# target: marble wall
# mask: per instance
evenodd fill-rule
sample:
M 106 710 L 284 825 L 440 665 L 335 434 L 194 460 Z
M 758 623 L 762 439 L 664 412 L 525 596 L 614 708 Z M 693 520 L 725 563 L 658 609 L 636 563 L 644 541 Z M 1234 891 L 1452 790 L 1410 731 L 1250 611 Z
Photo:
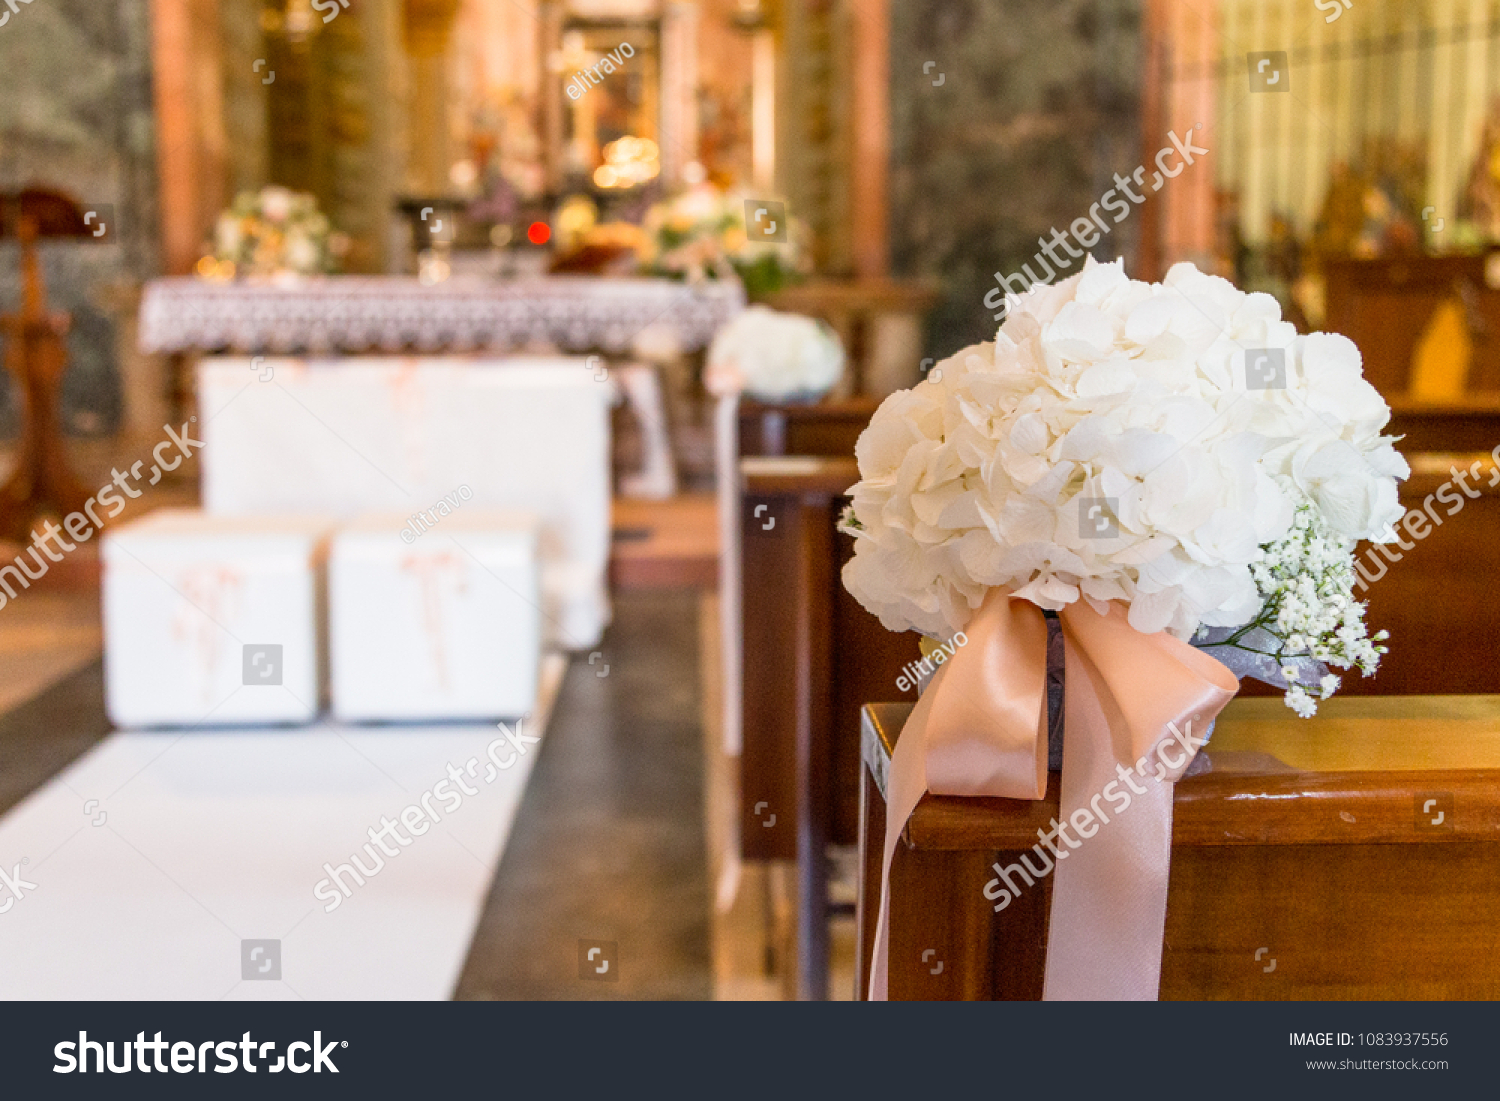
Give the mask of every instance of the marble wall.
M 892 4 L 891 82 L 892 110 L 891 206 L 893 274 L 940 280 L 943 297 L 929 320 L 925 355 L 939 358 L 993 335 L 997 325 L 982 300 L 997 285 L 994 273 L 1014 273 L 1038 251 L 1037 239 L 1056 227 L 1063 232 L 1112 186 L 1112 173 L 1129 174 L 1141 161 L 1139 90 L 1143 0 L 900 0 Z M 1130 257 L 1140 230 L 1137 218 L 1126 219 L 1093 250 L 1097 258 Z
M 0 5 L 7 18 L 0 28 L 0 74 L 4 75 L 0 106 L 0 191 L 13 191 L 29 185 L 58 189 L 85 203 L 112 205 L 118 234 L 115 244 L 43 244 L 43 264 L 52 307 L 73 313 L 69 371 L 64 384 L 64 417 L 69 430 L 78 434 L 106 433 L 118 427 L 122 414 L 122 371 L 129 372 L 136 296 L 140 282 L 158 270 L 157 196 L 150 75 L 149 0 L 32 0 L 15 8 Z M 0 244 L 0 312 L 19 307 L 19 257 L 15 244 Z M 16 395 L 8 377 L 0 388 L 0 434 L 13 435 L 17 428 Z

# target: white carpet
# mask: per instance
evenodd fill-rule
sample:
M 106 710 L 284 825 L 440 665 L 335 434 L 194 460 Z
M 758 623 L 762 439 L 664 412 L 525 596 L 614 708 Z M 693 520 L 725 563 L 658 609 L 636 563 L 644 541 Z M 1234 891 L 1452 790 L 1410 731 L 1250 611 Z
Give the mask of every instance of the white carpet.
M 487 749 L 503 733 L 493 725 L 357 727 L 326 723 L 311 727 L 114 733 L 0 819 L 0 874 L 24 880 L 19 901 L 0 879 L 0 997 L 7 999 L 440 999 L 450 996 L 541 744 Z M 386 834 L 386 845 L 399 851 L 377 871 L 328 912 L 332 886 L 313 897 L 327 863 L 337 867 L 357 852 L 368 870 L 377 863 L 362 848 L 385 819 L 394 820 L 442 781 L 426 816 L 410 815 L 422 834 L 398 825 L 407 845 Z M 566 670 L 566 657 L 544 659 L 537 710 L 521 732 L 541 738 Z M 244 940 L 280 941 L 280 979 L 243 979 Z M 451 762 L 474 795 L 463 795 L 446 770 Z M 255 955 L 252 973 L 271 966 L 274 950 Z

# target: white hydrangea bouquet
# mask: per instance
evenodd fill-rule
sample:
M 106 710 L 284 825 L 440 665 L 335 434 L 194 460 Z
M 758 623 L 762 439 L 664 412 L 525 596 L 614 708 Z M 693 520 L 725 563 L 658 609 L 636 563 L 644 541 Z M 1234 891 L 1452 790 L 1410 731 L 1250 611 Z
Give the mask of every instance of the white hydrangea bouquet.
M 925 381 L 884 401 L 857 445 L 860 480 L 841 527 L 857 540 L 842 579 L 850 592 L 888 628 L 943 638 L 963 629 L 990 590 L 1000 586 L 1052 613 L 1083 600 L 1102 614 L 1111 601 L 1128 606 L 1128 625 L 1144 634 L 1165 631 L 1210 653 L 1238 675 L 1251 675 L 1285 689 L 1287 704 L 1305 717 L 1339 685 L 1328 667 L 1374 672 L 1387 635 L 1369 636 L 1353 591 L 1356 540 L 1390 541 L 1398 517 L 1397 483 L 1410 469 L 1382 431 L 1391 411 L 1362 374 L 1360 352 L 1345 336 L 1298 335 L 1269 294 L 1244 294 L 1227 281 L 1178 263 L 1160 285 L 1130 280 L 1121 264 L 1089 262 L 1079 276 L 1008 298 L 1005 321 L 993 342 L 969 347 L 935 366 Z
M 747 307 L 719 331 L 709 351 L 705 369 L 705 387 L 717 397 L 744 392 L 763 402 L 816 401 L 840 381 L 845 368 L 845 353 L 838 335 L 822 320 L 754 305 Z

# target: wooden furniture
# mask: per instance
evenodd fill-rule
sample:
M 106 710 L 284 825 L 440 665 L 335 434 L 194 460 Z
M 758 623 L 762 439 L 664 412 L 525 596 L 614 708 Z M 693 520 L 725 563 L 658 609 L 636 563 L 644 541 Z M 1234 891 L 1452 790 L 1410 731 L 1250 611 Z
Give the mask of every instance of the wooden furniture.
M 1500 575 L 1500 484 L 1489 485 L 1496 472 L 1489 455 L 1449 455 L 1409 454 L 1413 475 L 1401 488 L 1400 501 L 1408 510 L 1427 508 L 1443 519 L 1442 526 L 1416 525 L 1426 536 L 1415 541 L 1403 527 L 1398 532 L 1410 549 L 1392 543 L 1386 549 L 1400 560 L 1386 565 L 1386 554 L 1361 544 L 1358 555 L 1372 581 L 1358 597 L 1367 601 L 1366 620 L 1374 628 L 1390 631 L 1389 649 L 1374 677 L 1363 678 L 1356 672 L 1343 674 L 1341 693 L 1351 695 L 1399 695 L 1500 693 L 1500 662 L 1493 658 L 1494 640 L 1500 636 L 1500 605 L 1491 596 L 1492 579 Z M 1477 460 L 1479 476 L 1465 481 L 1481 495 L 1471 499 L 1455 483 L 1441 503 L 1434 495 L 1452 480 L 1451 467 L 1466 472 Z M 1464 507 L 1448 517 L 1456 496 Z
M 1326 262 L 1326 316 L 1323 328 L 1349 336 L 1360 348 L 1364 362 L 1364 375 L 1383 395 L 1394 396 L 1408 393 L 1414 353 L 1434 312 L 1445 302 L 1455 300 L 1461 303 L 1473 353 L 1464 390 L 1473 393 L 1500 391 L 1500 281 L 1491 281 L 1498 272 L 1487 271 L 1487 256 L 1435 256 L 1415 255 L 1374 260 L 1344 259 Z
M 864 397 L 820 401 L 812 404 L 773 404 L 742 400 L 739 410 L 739 450 L 741 455 L 755 456 L 807 455 L 852 458 L 859 435 L 868 424 L 879 403 L 877 399 Z
M 1476 394 L 1457 403 L 1432 403 L 1419 401 L 1398 395 L 1386 397 L 1393 417 L 1382 433 L 1402 437 L 1397 449 L 1409 456 L 1425 452 L 1489 452 L 1500 444 L 1500 392 L 1488 395 Z
M 1500 696 L 1427 696 L 1400 698 L 1334 698 L 1311 720 L 1299 720 L 1277 699 L 1235 699 L 1221 716 L 1207 752 L 1212 769 L 1176 785 L 1172 863 L 1160 992 L 1161 999 L 1493 999 L 1500 996 L 1500 959 L 1492 950 L 1500 905 Z M 924 797 L 908 823 L 892 867 L 890 998 L 1036 1000 L 1042 989 L 1051 880 L 1045 877 L 997 915 L 983 893 L 996 861 L 1011 864 L 1058 812 L 1058 774 L 1052 774 L 1045 801 Z M 858 996 L 865 997 L 880 885 L 886 772 L 910 704 L 873 704 L 864 712 Z
M 828 910 L 825 847 L 829 842 L 852 844 L 857 836 L 860 708 L 865 699 L 892 695 L 902 667 L 918 655 L 913 636 L 888 632 L 843 589 L 838 572 L 853 551 L 852 540 L 834 530 L 846 490 L 859 478 L 852 459 L 799 457 L 744 459 L 740 530 L 742 550 L 743 664 L 740 849 L 744 858 L 797 860 L 797 988 L 799 999 L 827 997 Z
M 853 540 L 836 534 L 834 524 L 858 472 L 850 458 L 745 459 L 739 523 L 743 554 L 744 650 L 741 853 L 745 858 L 798 860 L 798 990 L 813 997 L 826 988 L 826 884 L 822 859 L 807 858 L 828 842 L 851 843 L 859 820 L 856 785 L 860 703 L 893 693 L 903 666 L 917 656 L 915 635 L 888 632 L 844 591 L 838 573 L 853 551 Z M 1500 487 L 1488 486 L 1492 468 L 1486 454 L 1477 481 L 1478 498 L 1462 497 L 1465 507 L 1411 546 L 1385 573 L 1366 588 L 1369 624 L 1391 631 L 1392 643 L 1375 678 L 1344 673 L 1342 695 L 1419 695 L 1439 691 L 1500 694 L 1500 663 L 1491 659 L 1491 640 L 1500 635 L 1500 605 L 1484 599 L 1480 579 L 1500 575 Z M 1403 486 L 1402 503 L 1416 509 L 1450 479 L 1449 466 L 1468 467 L 1478 456 L 1412 455 L 1413 477 Z M 1246 680 L 1242 695 L 1279 696 L 1277 689 Z M 1452 499 L 1433 507 L 1445 515 Z
M 59 193 L 30 189 L 0 200 L 0 238 L 14 236 L 21 242 L 22 302 L 20 313 L 0 316 L 0 329 L 7 343 L 6 364 L 24 396 L 24 415 L 21 442 L 15 470 L 0 490 L 0 536 L 29 543 L 34 520 L 49 513 L 58 519 L 82 509 L 89 495 L 73 475 L 66 456 L 59 413 L 60 388 L 67 361 L 65 338 L 72 322 L 68 314 L 49 311 L 36 246 L 39 238 L 92 238 L 94 233 L 77 204 Z

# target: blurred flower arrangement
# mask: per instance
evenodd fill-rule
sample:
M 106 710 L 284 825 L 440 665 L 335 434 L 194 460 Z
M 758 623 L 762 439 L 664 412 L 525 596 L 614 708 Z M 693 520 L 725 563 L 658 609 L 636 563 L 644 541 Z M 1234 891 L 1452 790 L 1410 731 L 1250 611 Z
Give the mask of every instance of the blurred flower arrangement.
M 754 241 L 747 235 L 744 212 L 748 194 L 722 191 L 705 182 L 658 203 L 647 212 L 643 227 L 648 239 L 641 266 L 650 273 L 694 281 L 737 274 L 751 299 L 759 298 L 807 275 L 811 262 L 807 227 L 797 219 L 789 217 L 785 242 Z
M 720 330 L 711 347 L 706 361 L 705 384 L 710 393 L 720 397 L 744 392 L 763 402 L 815 401 L 839 383 L 845 368 L 845 353 L 839 337 L 825 322 L 809 317 L 775 311 L 760 305 L 751 305 Z
M 326 216 L 319 212 L 315 196 L 272 185 L 255 192 L 241 192 L 215 223 L 212 254 L 201 259 L 196 269 L 204 278 L 227 279 L 238 277 L 263 278 L 311 275 L 334 272 L 348 247 L 348 237 L 333 230 Z

